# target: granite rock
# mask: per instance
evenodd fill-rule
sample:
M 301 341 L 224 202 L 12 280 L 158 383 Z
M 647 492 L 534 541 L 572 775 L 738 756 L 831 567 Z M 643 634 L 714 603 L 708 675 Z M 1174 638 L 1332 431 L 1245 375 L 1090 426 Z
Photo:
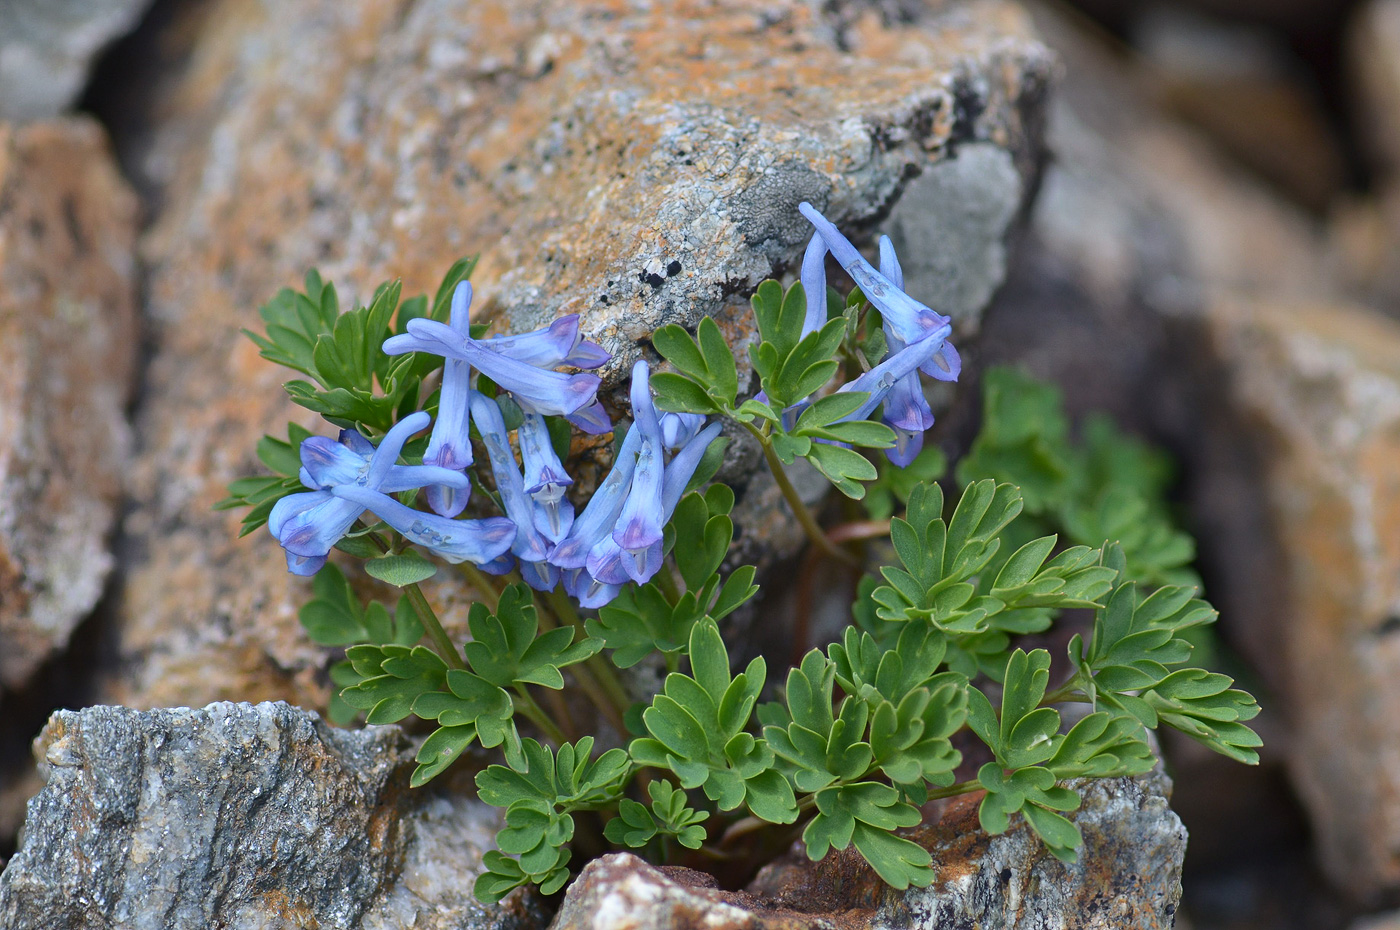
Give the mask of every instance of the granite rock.
M 109 43 L 131 30 L 152 0 L 9 0 L 0 7 L 0 120 L 28 121 L 56 116 L 73 104 L 84 88 L 93 59 Z
M 284 4 L 215 0 L 186 72 L 152 104 L 163 116 L 153 147 L 133 156 L 163 204 L 145 241 L 154 350 L 137 427 L 144 450 L 128 532 L 119 644 L 124 669 L 107 694 L 135 705 L 195 703 L 222 697 L 324 700 L 323 653 L 305 641 L 294 621 L 305 583 L 286 576 L 279 550 L 263 535 L 235 543 L 236 519 L 208 512 L 229 479 L 255 471 L 254 442 L 298 414 L 280 394 L 281 371 L 262 361 L 237 328 L 257 325 L 255 307 L 314 264 L 346 291 L 366 294 L 380 279 L 401 274 L 409 294 L 429 288 L 458 255 L 479 251 L 478 308 L 504 328 L 528 328 L 570 311 L 583 313 L 585 331 L 617 355 L 605 375 L 613 380 L 642 352 L 656 326 L 718 314 L 742 337 L 747 293 L 763 278 L 793 268 L 810 233 L 794 209 L 805 198 L 867 242 L 887 213 L 909 256 L 958 240 L 967 281 L 946 283 L 947 300 L 969 327 L 1002 272 L 1001 244 L 1030 189 L 1043 153 L 1039 136 L 1051 61 L 1017 6 L 998 0 L 959 0 L 883 19 L 880 4 L 729 1 L 698 7 L 683 3 L 327 2 Z M 741 539 L 756 552 L 790 548 L 799 537 L 768 487 L 752 478 L 754 458 L 736 445 L 727 473 L 741 493 Z M 899 219 L 901 195 L 927 183 L 919 214 Z
M 1086 839 L 1078 865 L 1067 865 L 1052 858 L 1020 819 L 1001 837 L 987 837 L 976 824 L 977 795 L 959 799 L 909 836 L 930 850 L 940 877 L 930 888 L 899 891 L 886 886 L 853 850 L 833 853 L 813 864 L 798 850 L 764 869 L 744 892 L 721 892 L 709 877 L 686 869 L 658 869 L 629 854 L 612 854 L 589 864 L 568 890 L 551 930 L 618 930 L 653 927 L 770 930 L 809 928 L 905 927 L 926 930 L 940 927 L 1023 928 L 1171 928 L 1178 899 L 1187 832 L 1168 805 L 1170 782 L 1162 775 L 1080 783 L 1085 803 L 1074 816 Z
M 135 197 L 118 174 L 102 131 L 90 120 L 76 118 L 17 126 L 0 123 L 0 318 L 0 691 L 21 687 L 37 666 L 66 643 L 72 630 L 95 606 L 113 564 L 109 537 L 115 525 L 131 448 L 126 408 L 133 385 L 137 344 L 135 239 L 138 209 Z
M 34 747 L 47 783 L 31 801 L 19 849 L 0 876 L 0 923 L 12 930 L 56 930 L 201 927 L 270 928 L 317 926 L 347 928 L 509 928 L 541 925 L 536 904 L 518 895 L 513 904 L 485 909 L 471 895 L 472 880 L 497 825 L 492 810 L 476 802 L 406 788 L 413 755 L 410 742 L 398 727 L 373 727 L 354 732 L 329 728 L 315 715 L 284 704 L 218 704 L 199 709 L 137 710 L 104 706 L 55 714 Z

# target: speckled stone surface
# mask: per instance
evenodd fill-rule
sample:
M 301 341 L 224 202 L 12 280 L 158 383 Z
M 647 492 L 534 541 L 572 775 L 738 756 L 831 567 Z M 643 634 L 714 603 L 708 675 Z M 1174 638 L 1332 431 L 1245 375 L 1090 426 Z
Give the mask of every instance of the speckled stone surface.
M 531 927 L 542 921 L 534 903 L 519 896 L 502 907 L 484 908 L 471 895 L 471 885 L 497 826 L 493 811 L 475 801 L 406 788 L 413 750 L 399 727 L 373 727 L 353 732 L 326 727 L 316 715 L 278 702 L 255 705 L 219 703 L 197 710 L 182 708 L 144 712 L 103 706 L 55 714 L 35 746 L 47 784 L 30 803 L 19 850 L 0 876 L 0 924 L 11 930 L 148 930 L 199 927 L 257 928 L 330 927 L 363 930 Z
M 21 687 L 41 662 L 65 646 L 73 629 L 96 604 L 114 562 L 109 538 L 116 524 L 124 474 L 130 465 L 131 431 L 125 415 L 133 384 L 138 341 L 135 251 L 137 200 L 117 172 L 102 130 L 92 120 L 75 118 L 15 126 L 0 122 L 0 692 Z
M 150 266 L 148 309 L 154 350 L 138 422 L 143 453 L 128 532 L 118 645 L 123 667 L 106 692 L 112 700 L 143 706 L 238 698 L 324 702 L 324 652 L 308 643 L 294 621 L 306 582 L 287 578 L 280 552 L 263 534 L 235 543 L 236 515 L 210 513 L 229 479 L 256 471 L 254 441 L 300 413 L 279 392 L 286 373 L 260 360 L 237 328 L 257 325 L 256 306 L 315 264 L 347 293 L 366 295 L 380 279 L 401 274 L 409 293 L 431 288 L 455 257 L 480 250 L 477 308 L 503 328 L 523 329 L 576 310 L 587 333 L 617 355 L 604 375 L 614 380 L 642 352 L 655 326 L 715 315 L 742 340 L 748 292 L 763 278 L 793 268 L 809 235 L 795 204 L 807 198 L 866 243 L 881 224 L 905 238 L 905 262 L 925 268 L 923 254 L 959 242 L 958 278 L 937 296 L 968 332 L 1003 271 L 999 252 L 1043 158 L 1040 127 L 1052 61 L 1016 5 L 998 0 L 952 0 L 927 6 L 751 0 L 712 2 L 305 2 L 212 0 L 185 75 L 166 84 L 157 103 L 162 125 L 151 148 L 135 159 L 162 204 L 142 251 Z M 754 480 L 756 457 L 737 445 L 725 473 L 742 497 L 737 513 L 744 546 L 770 553 L 791 549 L 800 536 L 767 484 Z M 444 593 L 448 624 L 460 620 L 460 604 Z M 929 191 L 911 212 L 900 203 L 922 186 Z
M 947 927 L 1120 930 L 1165 930 L 1172 927 L 1181 892 L 1180 879 L 1187 832 L 1169 806 L 1170 780 L 1154 773 L 1139 779 L 1105 779 L 1078 783 L 1085 803 L 1073 816 L 1086 840 L 1077 864 L 1067 865 L 1053 858 L 1018 816 L 1006 834 L 988 838 L 977 826 L 976 808 L 980 795 L 957 799 L 939 816 L 908 834 L 931 851 L 939 877 L 929 888 L 900 891 L 888 887 L 853 850 L 831 853 L 817 864 L 798 851 L 764 869 L 744 892 L 722 892 L 702 872 L 653 868 L 630 854 L 614 854 L 590 863 L 567 892 L 551 930 L 639 930 L 656 927 L 767 930 L 901 927 L 924 930 Z

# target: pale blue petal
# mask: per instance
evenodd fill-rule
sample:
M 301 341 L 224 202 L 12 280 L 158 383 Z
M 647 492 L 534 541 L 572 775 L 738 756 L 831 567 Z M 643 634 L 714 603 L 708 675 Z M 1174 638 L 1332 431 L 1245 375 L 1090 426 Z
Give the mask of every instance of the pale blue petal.
M 597 344 L 581 339 L 578 314 L 570 314 L 556 320 L 544 329 L 522 334 L 493 337 L 479 341 L 482 346 L 501 355 L 541 368 L 554 368 L 560 365 L 570 365 L 580 368 L 596 368 L 611 360 L 611 356 Z
M 924 438 L 924 431 L 909 431 L 894 426 L 896 441 L 894 446 L 884 450 L 889 461 L 899 467 L 907 467 L 919 454 L 922 450 Z
M 869 371 L 838 389 L 839 392 L 860 391 L 870 395 L 860 408 L 842 419 L 847 420 L 865 419 L 885 398 L 900 379 L 913 372 L 939 349 L 952 328 L 946 324 L 940 329 L 894 353 Z
M 901 267 L 891 239 L 886 235 L 882 235 L 879 240 L 880 265 L 879 270 L 897 289 L 904 290 L 904 279 Z
M 367 472 L 369 461 L 365 454 L 353 450 L 342 443 L 323 436 L 312 436 L 302 441 L 299 451 L 302 468 L 300 475 L 303 484 L 313 489 L 320 489 L 340 484 L 355 483 L 362 479 Z M 342 431 L 342 436 L 348 431 Z
M 566 592 L 576 600 L 585 608 L 599 608 L 609 603 L 617 597 L 620 592 L 621 584 L 605 584 L 596 580 L 583 568 L 563 570 L 563 581 Z
M 530 587 L 543 592 L 548 592 L 554 590 L 560 579 L 560 569 L 546 561 L 527 561 L 521 560 L 518 565 L 521 578 Z
M 331 491 L 336 497 L 368 509 L 411 542 L 425 547 L 452 563 L 468 561 L 478 564 L 491 562 L 509 549 L 516 535 L 516 525 L 510 520 L 501 516 L 474 520 L 453 520 L 409 508 L 381 492 L 356 486 L 343 486 Z
M 664 445 L 669 449 L 674 450 L 683 446 L 691 440 L 705 424 L 706 418 L 703 414 L 666 412 L 661 414 L 659 419 Z
M 522 476 L 510 444 L 503 418 L 496 400 L 473 390 L 470 401 L 470 409 L 478 431 L 488 452 L 497 490 L 507 515 L 516 525 L 516 538 L 510 550 L 523 561 L 539 561 L 546 558 L 551 546 L 534 525 L 532 502 L 526 495 Z
M 290 495 L 278 501 L 269 517 L 269 528 L 288 552 L 305 557 L 324 557 L 348 531 L 364 509 L 350 501 L 334 498 L 331 491 L 315 491 Z
M 623 551 L 613 537 L 605 536 L 589 553 L 585 567 L 595 580 L 605 584 L 622 584 L 627 582 L 630 577 L 623 563 Z
M 566 569 L 580 569 L 584 567 L 589 551 L 603 538 L 608 535 L 616 523 L 632 481 L 638 452 L 642 444 L 641 431 L 634 428 L 626 433 L 610 472 L 594 493 L 582 512 L 578 515 L 565 539 L 554 549 L 549 558 L 552 563 Z
M 825 261 L 828 250 L 822 235 L 818 233 L 813 235 L 806 250 L 802 264 L 800 278 L 806 299 L 806 313 L 801 334 L 804 338 L 811 333 L 816 331 L 826 324 L 828 316 Z
M 536 527 L 551 541 L 557 543 L 563 539 L 571 527 L 574 517 L 574 506 L 565 496 L 565 489 L 574 482 L 566 473 L 554 449 L 546 422 L 541 415 L 526 412 L 517 435 L 523 461 L 525 493 L 533 500 L 536 517 Z
M 420 410 L 404 418 L 394 425 L 385 436 L 372 456 L 365 476 L 359 483 L 368 488 L 377 489 L 386 481 L 391 470 L 395 465 L 404 445 L 411 436 L 427 427 L 430 421 L 429 414 Z
M 663 520 L 668 523 L 688 484 L 708 447 L 721 433 L 721 424 L 717 422 L 711 424 L 693 438 L 672 459 L 667 465 L 663 482 Z
M 897 285 L 867 262 L 839 230 L 809 204 L 804 202 L 799 205 L 799 210 L 814 226 L 822 237 L 832 254 L 857 284 L 869 302 L 881 311 L 882 316 L 905 342 L 913 344 L 948 322 L 946 318 L 904 293 Z
M 386 477 L 377 489 L 385 493 L 394 493 L 437 485 L 441 485 L 470 494 L 471 480 L 464 472 L 432 465 L 410 466 L 396 465 L 391 467 Z
M 570 423 L 583 432 L 590 435 L 601 435 L 612 431 L 613 427 L 610 417 L 601 402 L 595 402 L 570 414 L 566 418 Z

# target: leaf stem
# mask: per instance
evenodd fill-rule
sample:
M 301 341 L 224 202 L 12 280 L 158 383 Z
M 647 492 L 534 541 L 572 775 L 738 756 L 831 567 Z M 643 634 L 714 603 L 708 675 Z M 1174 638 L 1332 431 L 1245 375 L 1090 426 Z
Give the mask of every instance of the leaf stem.
M 931 800 L 952 797 L 973 792 L 978 790 L 982 790 L 983 786 L 974 778 L 973 780 L 959 782 L 943 788 L 936 788 L 929 791 L 927 799 Z
M 410 603 L 418 614 L 437 652 L 453 669 L 466 669 L 465 662 L 442 626 L 435 612 L 417 583 L 408 584 L 404 589 Z
M 517 697 L 516 710 L 537 726 L 546 736 L 555 742 L 556 746 L 561 746 L 568 742 L 559 728 L 543 710 L 524 686 L 517 683 L 514 687 Z
M 758 441 L 763 449 L 766 462 L 775 479 L 781 493 L 809 539 L 823 554 L 833 559 L 858 568 L 859 564 L 853 556 L 837 547 L 826 535 L 792 484 L 768 437 L 750 423 L 743 424 Z
M 583 662 L 572 665 L 571 670 L 579 684 L 601 713 L 605 715 L 620 735 L 625 736 L 627 732 L 623 716 L 630 703 L 625 691 L 605 660 L 596 654 Z M 588 636 L 581 617 L 566 593 L 556 588 L 544 594 L 549 606 L 559 620 L 569 623 L 581 637 Z
M 459 566 L 463 574 L 479 595 L 482 603 L 495 614 L 498 607 L 500 596 L 499 590 L 493 582 L 491 578 L 470 562 L 464 561 Z

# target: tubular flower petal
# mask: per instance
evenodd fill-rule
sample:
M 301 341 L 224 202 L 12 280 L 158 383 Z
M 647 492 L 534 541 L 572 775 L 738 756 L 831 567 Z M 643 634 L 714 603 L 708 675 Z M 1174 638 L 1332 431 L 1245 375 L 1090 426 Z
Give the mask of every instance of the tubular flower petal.
M 524 466 L 524 479 L 525 493 L 533 500 L 537 527 L 550 541 L 557 543 L 563 540 L 574 520 L 574 506 L 565 496 L 565 489 L 574 482 L 567 474 L 554 449 L 545 419 L 537 413 L 526 413 L 517 434 Z
M 592 548 L 603 538 L 609 534 L 616 523 L 632 480 L 638 452 L 642 443 L 641 431 L 635 428 L 626 434 L 610 471 L 580 514 L 576 518 L 568 534 L 549 556 L 550 562 L 564 569 L 582 569 Z
M 386 493 L 422 487 L 434 481 L 462 487 L 468 480 L 464 474 L 435 466 L 399 466 L 396 462 L 408 437 L 428 426 L 429 416 L 421 411 L 403 419 L 388 432 L 377 449 L 355 431 L 342 431 L 338 444 L 322 437 L 310 437 L 301 444 L 301 480 L 314 490 L 288 496 L 277 502 L 269 516 L 268 528 L 286 550 L 289 571 L 303 575 L 313 574 L 323 565 L 332 547 L 345 535 L 367 508 L 415 543 L 426 546 L 451 561 L 491 561 L 505 551 L 514 535 L 514 523 L 502 518 L 474 521 L 456 521 L 415 511 L 390 498 Z
M 342 430 L 338 441 L 318 436 L 309 437 L 301 443 L 300 454 L 303 465 L 298 476 L 304 485 L 315 491 L 343 484 L 364 484 L 369 478 L 370 461 L 375 451 L 374 446 L 354 430 Z M 388 493 L 423 487 L 434 482 L 442 482 L 454 487 L 470 487 L 466 474 L 428 466 L 403 466 L 395 464 L 390 466 L 379 488 Z
M 902 289 L 902 272 L 899 285 L 867 262 L 840 231 L 807 202 L 799 204 L 799 210 L 815 227 L 832 254 L 857 284 L 866 297 L 880 312 L 889 329 L 908 345 L 917 342 L 930 332 L 950 323 L 950 319 L 940 314 L 906 294 Z M 954 351 L 951 358 L 929 359 L 921 367 L 932 377 L 949 380 L 956 356 Z M 882 246 L 882 250 L 893 254 L 893 248 Z M 898 270 L 897 259 L 893 267 Z
M 668 412 L 660 415 L 659 420 L 664 444 L 667 449 L 675 450 L 687 444 L 700 430 L 705 424 L 705 416 L 701 414 Z
M 690 440 L 672 459 L 666 468 L 663 484 L 663 523 L 669 522 L 677 506 L 708 447 L 721 433 L 721 423 L 711 423 Z
M 951 327 L 945 324 L 942 328 L 934 331 L 917 342 L 911 344 L 891 355 L 874 368 L 839 388 L 838 392 L 857 391 L 868 392 L 869 396 L 862 406 L 841 420 L 854 420 L 865 419 L 888 395 L 900 379 L 914 371 L 937 351 L 951 331 Z
M 368 509 L 410 541 L 430 550 L 453 564 L 465 561 L 481 564 L 492 561 L 508 550 L 516 534 L 515 524 L 507 518 L 493 517 L 474 520 L 455 520 L 411 509 L 383 493 L 349 484 L 329 491 L 337 500 L 352 503 L 362 509 Z
M 583 373 L 573 375 L 538 368 L 483 347 L 482 343 L 460 334 L 445 324 L 425 319 L 414 319 L 407 324 L 408 333 L 387 339 L 383 347 L 386 354 L 395 355 L 411 351 L 421 351 L 465 361 L 513 395 L 522 406 L 541 414 L 566 416 L 593 405 L 601 380 L 595 375 Z
M 619 547 L 631 556 L 625 564 L 640 575 L 646 551 L 661 540 L 664 533 L 664 521 L 662 513 L 663 455 L 664 441 L 649 387 L 649 367 L 643 360 L 635 364 L 632 375 L 631 394 L 635 430 L 641 433 L 641 447 L 638 453 L 632 482 L 612 536 Z M 609 581 L 590 567 L 594 575 L 604 581 Z
M 819 232 L 813 235 L 806 250 L 801 268 L 800 278 L 806 299 L 806 313 L 801 334 L 802 338 L 820 329 L 827 321 L 827 303 L 825 261 L 828 248 Z
M 496 401 L 479 392 L 473 390 L 470 400 L 471 414 L 488 452 L 492 470 L 505 511 L 516 527 L 516 536 L 509 550 L 524 563 L 544 560 L 552 547 L 535 526 L 532 502 L 526 495 L 523 479 L 511 447 L 502 415 Z
M 567 416 L 566 420 L 585 433 L 592 435 L 598 435 L 611 432 L 613 428 L 611 420 L 606 410 L 601 403 L 595 400 L 594 403 Z
M 501 355 L 541 368 L 553 368 L 563 364 L 585 369 L 597 368 L 611 360 L 610 354 L 597 344 L 583 339 L 580 332 L 578 314 L 570 314 L 556 320 L 546 328 L 523 334 L 490 337 L 479 342 L 482 346 Z
M 604 606 L 614 600 L 620 592 L 621 584 L 606 584 L 597 580 L 583 568 L 563 570 L 563 581 L 566 592 L 585 608 L 598 608 Z
M 916 433 L 920 436 L 918 447 L 922 445 L 922 433 L 934 425 L 934 415 L 925 397 L 917 372 L 911 372 L 897 381 L 886 398 L 882 420 L 896 431 L 897 443 L 894 449 L 887 451 L 887 455 L 898 464 L 908 464 L 897 460 L 904 455 L 911 442 L 908 437 Z M 893 244 L 888 236 L 881 236 L 879 241 L 880 271 L 898 288 L 903 288 L 904 278 Z M 891 356 L 907 347 L 905 342 L 885 324 L 884 329 Z M 951 348 L 945 341 L 940 353 Z
M 470 390 L 471 366 L 466 360 L 446 357 L 439 396 L 438 414 L 424 457 L 424 463 L 454 470 L 464 470 L 473 464 L 473 453 L 470 439 L 468 402 Z M 465 508 L 470 496 L 470 482 L 463 488 L 441 483 L 428 486 L 426 497 L 430 507 L 439 514 L 448 517 L 455 517 Z M 449 322 L 450 328 L 460 335 L 470 336 L 469 309 L 473 294 L 471 283 L 464 281 L 459 283 L 453 294 Z

